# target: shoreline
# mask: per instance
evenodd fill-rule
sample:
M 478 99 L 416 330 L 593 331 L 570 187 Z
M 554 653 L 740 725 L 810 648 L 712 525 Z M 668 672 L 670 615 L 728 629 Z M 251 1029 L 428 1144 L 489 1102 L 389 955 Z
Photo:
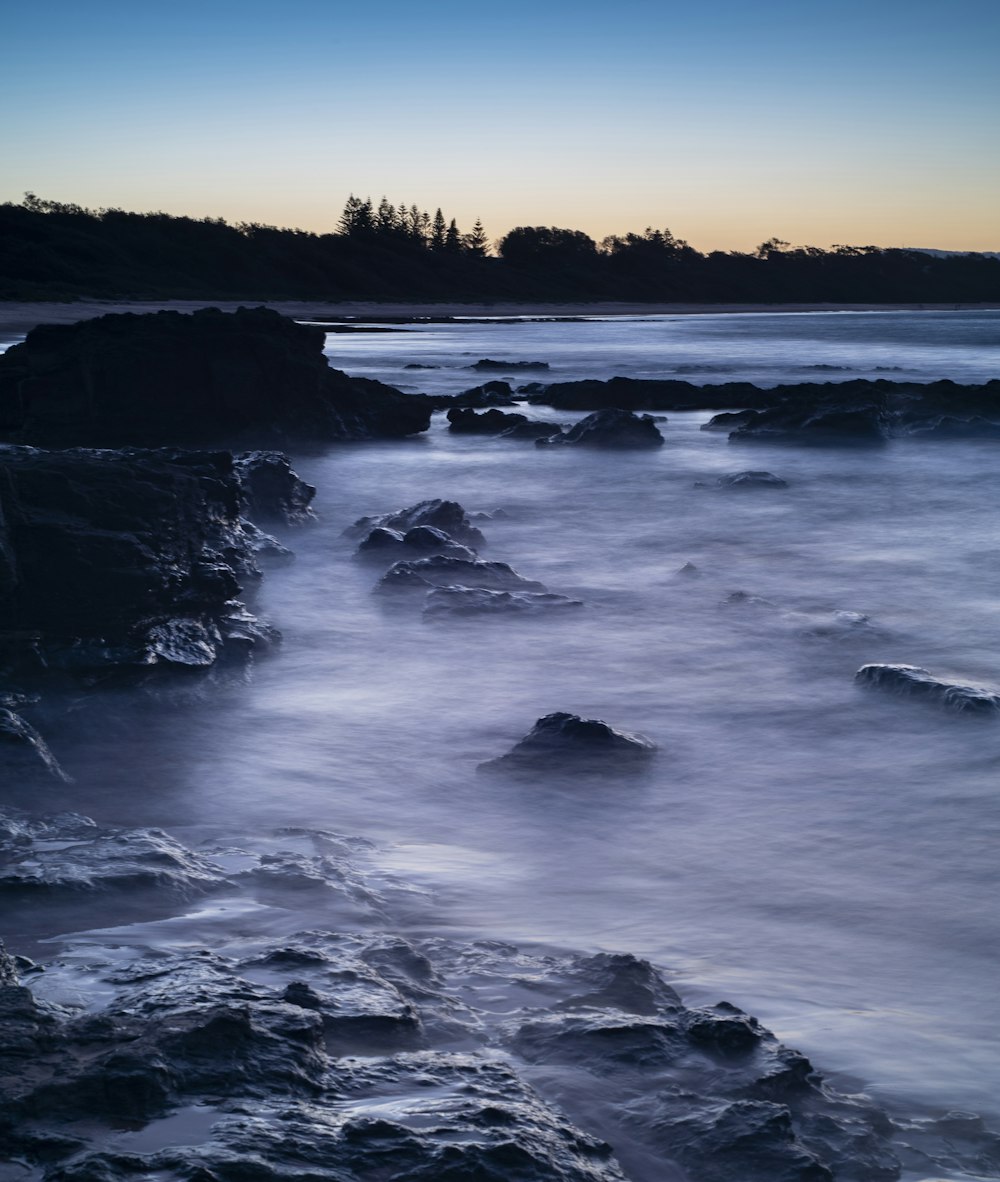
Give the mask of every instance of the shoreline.
M 67 324 L 111 313 L 147 313 L 169 309 L 185 313 L 209 306 L 232 312 L 242 306 L 266 306 L 294 319 L 328 321 L 343 319 L 508 318 L 524 317 L 541 318 L 628 316 L 815 313 L 819 312 L 992 311 L 1000 309 L 988 303 L 904 303 L 883 304 L 861 303 L 727 303 L 723 304 L 610 302 L 578 303 L 448 302 L 420 303 L 414 302 L 254 300 L 144 300 L 0 301 L 0 334 L 23 334 L 40 324 Z

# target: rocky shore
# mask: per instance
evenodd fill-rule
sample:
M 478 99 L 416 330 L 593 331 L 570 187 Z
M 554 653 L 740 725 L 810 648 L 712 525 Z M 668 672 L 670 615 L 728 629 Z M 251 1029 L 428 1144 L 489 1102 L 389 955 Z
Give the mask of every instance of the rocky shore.
M 266 923 L 179 942 L 153 923 L 143 938 L 92 932 L 69 938 L 45 965 L 0 946 L 0 1179 L 30 1182 L 301 1182 L 880 1182 L 937 1171 L 992 1178 L 1000 1172 L 1000 1139 L 969 1114 L 894 1113 L 834 1082 L 732 1003 L 688 1008 L 659 970 L 636 957 L 401 935 L 409 884 L 378 873 L 376 853 L 355 837 L 307 828 L 231 836 L 193 847 L 158 829 L 115 827 L 82 815 L 0 810 L 0 895 L 11 911 L 59 899 L 148 900 L 151 915 L 187 916 L 197 899 L 295 912 L 316 899 L 339 926 L 271 931 Z M 253 593 L 268 563 L 292 557 L 266 528 L 309 525 L 313 493 L 281 450 L 406 437 L 427 429 L 433 408 L 428 401 L 330 370 L 322 354 L 323 333 L 263 309 L 119 316 L 35 331 L 0 359 L 0 729 L 0 770 L 13 783 L 64 783 L 71 776 L 48 748 L 42 708 L 70 690 L 78 700 L 122 685 L 135 692 L 246 667 L 280 640 L 276 628 L 256 616 Z M 648 411 L 704 407 L 742 412 L 730 438 L 832 444 L 878 444 L 899 433 L 931 438 L 1000 432 L 1000 385 L 919 387 L 879 382 L 760 389 L 614 381 L 531 385 L 518 394 L 533 403 L 592 414 L 564 432 L 557 423 L 540 442 L 655 449 L 664 439 Z M 453 501 L 432 500 L 362 518 L 347 530 L 389 611 L 420 605 L 429 619 L 580 608 L 582 603 L 479 553 L 484 526 Z M 657 744 L 599 721 L 562 712 L 545 715 L 514 749 L 481 765 L 492 775 L 524 775 L 554 764 L 647 766 Z M 954 708 L 996 712 L 996 702 L 907 666 L 865 666 L 859 681 Z M 496 389 L 447 414 L 457 431 L 488 436 L 524 426 L 490 407 Z M 720 479 L 718 487 L 785 488 L 773 474 L 749 471 Z

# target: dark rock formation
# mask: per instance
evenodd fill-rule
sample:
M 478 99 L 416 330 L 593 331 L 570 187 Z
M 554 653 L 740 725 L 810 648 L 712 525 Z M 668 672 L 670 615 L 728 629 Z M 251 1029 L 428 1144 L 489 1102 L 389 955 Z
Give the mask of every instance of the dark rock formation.
M 726 474 L 716 479 L 714 487 L 721 488 L 747 489 L 756 488 L 788 488 L 787 481 L 767 471 L 755 470 L 746 470 L 738 472 Z M 705 487 L 702 483 L 696 487 Z
M 528 771 L 554 769 L 605 771 L 611 768 L 644 762 L 657 750 L 657 745 L 643 735 L 620 731 L 599 720 L 586 720 L 572 714 L 557 712 L 539 719 L 530 733 L 505 755 L 478 765 L 480 770 Z
M 509 414 L 494 408 L 478 414 L 472 409 L 455 408 L 448 411 L 447 416 L 450 431 L 455 433 L 495 435 L 528 422 L 527 416 L 520 414 Z
M 508 382 L 501 380 L 490 380 L 481 385 L 468 389 L 457 395 L 420 395 L 424 402 L 434 410 L 448 410 L 457 408 L 478 409 L 493 407 L 507 407 L 515 405 L 517 401 L 512 388 Z
M 755 413 L 752 409 L 733 412 L 721 412 L 713 416 L 708 422 L 701 425 L 700 430 L 705 431 L 728 433 L 752 420 Z
M 428 525 L 420 525 L 403 532 L 382 526 L 375 527 L 359 544 L 357 554 L 362 557 L 380 559 L 395 562 L 416 554 L 425 556 L 440 555 L 472 561 L 477 557 L 474 550 L 455 541 L 444 531 Z
M 240 516 L 242 490 L 230 453 L 159 451 L 52 451 L 0 446 L 0 547 L 7 556 L 5 594 L 0 595 L 0 647 L 8 665 L 84 672 L 119 667 L 138 669 L 159 665 L 204 667 L 222 656 L 237 657 L 274 639 L 274 633 L 258 624 L 237 600 L 243 580 L 259 575 L 254 559 L 260 531 L 248 532 Z
M 1000 712 L 1000 693 L 985 688 L 952 683 L 937 678 L 924 669 L 904 664 L 868 664 L 859 669 L 854 680 L 861 685 L 882 689 L 898 695 L 924 699 L 949 711 L 993 716 Z
M 960 417 L 953 415 L 940 415 L 923 418 L 911 417 L 900 424 L 900 433 L 918 439 L 944 440 L 983 439 L 1000 439 L 1000 406 L 997 406 L 998 420 L 992 420 L 979 416 Z
M 534 383 L 518 391 L 527 395 L 531 403 L 550 405 L 561 410 L 597 410 L 611 407 L 634 411 L 711 410 L 727 407 L 757 408 L 775 405 L 780 399 L 774 392 L 761 389 L 748 383 L 729 383 L 711 386 L 700 386 L 686 381 L 641 379 L 615 377 L 605 381 L 593 379 L 548 384 Z
M 523 423 L 517 424 L 506 429 L 500 433 L 500 437 L 515 440 L 532 440 L 547 439 L 560 433 L 563 429 L 564 424 L 548 421 L 527 419 Z
M 481 359 L 468 368 L 480 371 L 504 371 L 545 370 L 549 369 L 549 363 L 537 361 L 509 361 L 490 359 Z
M 840 406 L 833 395 L 826 404 L 791 404 L 759 412 L 729 435 L 730 442 L 787 442 L 801 445 L 834 446 L 875 446 L 884 444 L 889 436 L 890 421 L 883 406 L 877 404 Z
M 485 537 L 477 527 L 473 525 L 467 513 L 458 502 L 435 499 L 420 502 L 407 508 L 388 513 L 360 518 L 344 532 L 347 536 L 364 537 L 377 527 L 384 527 L 404 534 L 414 527 L 425 525 L 437 528 L 456 541 L 475 549 L 485 544 Z
M 653 418 L 648 415 L 637 416 L 626 410 L 614 409 L 603 409 L 590 414 L 567 431 L 547 438 L 536 439 L 536 446 L 561 445 L 578 445 L 617 449 L 650 448 L 662 446 L 664 440 Z
M 234 456 L 234 468 L 240 482 L 244 511 L 253 521 L 275 521 L 297 525 L 313 519 L 314 515 L 309 505 L 317 492 L 315 488 L 300 479 L 292 469 L 289 458 L 282 453 L 270 451 L 254 451 Z
M 454 587 L 533 593 L 547 591 L 543 584 L 523 577 L 506 563 L 494 561 L 466 560 L 444 556 L 436 556 L 416 560 L 397 562 L 382 578 L 376 589 L 387 591 Z
M 208 307 L 188 316 L 177 312 L 113 315 L 63 326 L 41 325 L 0 358 L 0 437 L 43 446 L 264 446 L 410 435 L 428 428 L 431 410 L 420 401 L 373 380 L 352 378 L 329 367 L 322 352 L 325 338 L 322 329 L 298 324 L 263 307 L 226 313 Z
M 462 615 L 494 615 L 547 613 L 553 610 L 583 607 L 582 602 L 563 595 L 546 592 L 515 592 L 463 586 L 436 587 L 427 593 L 423 615 L 431 617 Z

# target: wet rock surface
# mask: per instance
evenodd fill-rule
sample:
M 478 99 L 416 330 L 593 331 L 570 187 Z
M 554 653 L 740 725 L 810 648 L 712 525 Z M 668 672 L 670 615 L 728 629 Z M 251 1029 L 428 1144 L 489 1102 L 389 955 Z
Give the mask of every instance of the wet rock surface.
M 447 586 L 432 589 L 427 594 L 423 611 L 426 617 L 438 617 L 549 613 L 569 608 L 579 608 L 583 606 L 582 601 L 550 592 L 515 592 L 503 590 L 493 590 L 479 587 Z
M 767 471 L 757 470 L 745 470 L 739 472 L 729 473 L 719 477 L 714 483 L 713 487 L 726 489 L 785 488 L 789 486 L 787 481 Z M 695 487 L 707 487 L 699 482 Z
M 542 583 L 524 577 L 508 564 L 496 561 L 470 560 L 445 556 L 434 556 L 420 559 L 395 563 L 378 584 L 378 590 L 387 591 L 457 587 L 501 591 L 542 593 L 547 590 Z
M 875 688 L 900 696 L 921 699 L 954 713 L 994 716 L 1000 713 L 1000 692 L 986 688 L 946 681 L 919 667 L 901 664 L 868 664 L 859 669 L 855 676 L 856 683 L 863 686 Z
M 446 412 L 450 431 L 455 433 L 470 434 L 497 435 L 512 428 L 520 426 L 528 422 L 527 415 L 506 413 L 494 408 L 478 413 L 471 409 L 454 408 Z
M 350 537 L 366 537 L 376 526 L 404 533 L 418 526 L 430 526 L 440 530 L 456 541 L 475 549 L 485 545 L 484 535 L 471 521 L 466 511 L 458 502 L 439 499 L 429 499 L 399 510 L 358 519 L 344 532 Z
M 22 985 L 14 958 L 0 949 L 0 1162 L 17 1163 L 43 1182 L 163 1178 L 370 1181 L 374 1179 L 533 1182 L 775 1182 L 892 1182 L 905 1166 L 986 1171 L 996 1164 L 1000 1140 L 968 1113 L 934 1119 L 892 1117 L 862 1094 L 844 1094 L 749 1015 L 727 1003 L 691 1009 L 649 963 L 631 956 L 523 949 L 507 943 L 309 929 L 274 935 L 230 935 L 210 949 L 187 940 L 182 948 L 157 948 L 118 930 L 112 942 L 96 932 L 68 942 L 64 951 Z M 327 869 L 350 878 L 350 856 L 343 847 Z
M 636 415 L 628 411 L 619 409 L 603 409 L 589 415 L 565 432 L 535 441 L 537 446 L 571 445 L 590 446 L 614 449 L 642 449 L 662 446 L 664 439 L 651 415 Z
M 234 467 L 240 482 L 245 514 L 254 521 L 276 521 L 292 525 L 299 525 L 314 519 L 311 503 L 317 490 L 304 481 L 292 470 L 289 458 L 282 453 L 271 451 L 253 451 L 234 456 Z
M 360 542 L 356 552 L 359 557 L 393 562 L 414 555 L 428 556 L 438 555 L 474 561 L 477 556 L 474 550 L 457 542 L 444 531 L 432 526 L 420 525 L 403 532 L 378 525 Z
M 643 735 L 617 730 L 601 720 L 586 719 L 564 712 L 556 712 L 539 719 L 526 737 L 520 741 L 505 755 L 478 765 L 479 771 L 531 771 L 564 767 L 575 772 L 592 770 L 596 773 L 615 767 L 640 764 L 648 760 L 657 750 L 657 745 Z
M 323 329 L 299 324 L 266 308 L 243 309 L 231 314 L 208 308 L 187 315 L 170 311 L 139 315 L 109 315 L 71 325 L 42 325 L 0 357 L 0 435 L 13 441 L 55 447 L 188 446 L 287 446 L 289 441 L 316 442 L 405 436 L 428 429 L 430 407 L 374 380 L 349 377 L 326 364 Z

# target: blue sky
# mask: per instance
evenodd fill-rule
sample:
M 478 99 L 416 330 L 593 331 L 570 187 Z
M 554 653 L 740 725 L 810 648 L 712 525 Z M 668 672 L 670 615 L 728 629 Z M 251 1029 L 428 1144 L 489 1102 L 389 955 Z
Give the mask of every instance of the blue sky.
M 19 200 L 25 189 L 60 201 L 331 229 L 349 192 L 445 210 L 467 229 L 478 215 L 494 237 L 519 224 L 552 224 L 585 230 L 595 236 L 664 225 L 702 249 L 749 249 L 770 236 L 824 246 L 841 242 L 1000 250 L 1000 5 L 982 0 L 840 3 L 709 0 L 699 5 L 664 2 L 467 4 L 289 0 L 285 4 L 180 0 L 164 7 L 98 0 L 86 5 L 41 0 L 7 16 L 0 81 L 2 200 Z

